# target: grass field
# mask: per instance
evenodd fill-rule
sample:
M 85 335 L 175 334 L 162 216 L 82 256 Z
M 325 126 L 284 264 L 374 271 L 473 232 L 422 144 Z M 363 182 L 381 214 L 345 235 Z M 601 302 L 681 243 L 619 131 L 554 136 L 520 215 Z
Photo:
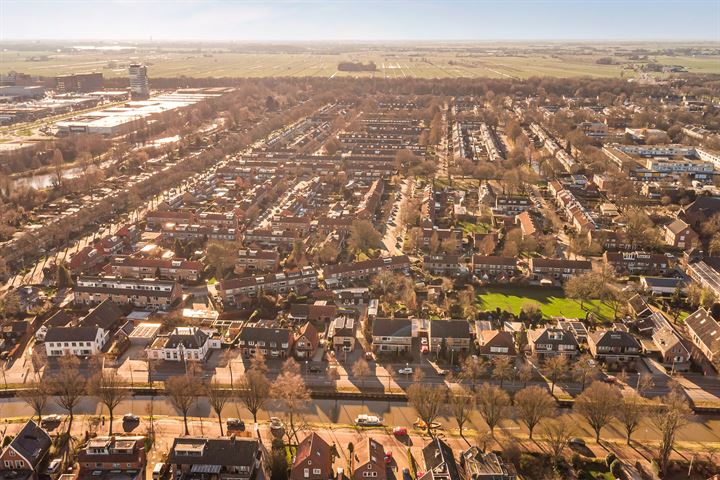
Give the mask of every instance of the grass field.
M 528 287 L 526 288 L 489 288 L 481 290 L 478 296 L 478 305 L 481 310 L 493 310 L 498 307 L 503 310 L 518 314 L 525 303 L 533 302 L 538 304 L 542 313 L 545 318 L 560 316 L 570 318 L 584 318 L 588 312 L 592 312 L 604 320 L 611 320 L 613 316 L 613 310 L 609 304 L 596 300 L 585 302 L 584 309 L 580 308 L 579 302 L 566 298 L 561 289 L 534 288 Z
M 617 65 L 600 65 L 595 62 L 602 54 L 594 55 L 565 53 L 553 54 L 543 51 L 509 55 L 481 53 L 468 49 L 427 49 L 415 51 L 408 49 L 376 49 L 349 50 L 343 52 L 255 53 L 243 53 L 211 50 L 152 50 L 129 53 L 112 51 L 55 52 L 51 51 L 0 51 L 0 70 L 4 72 L 13 70 L 34 75 L 50 76 L 77 72 L 100 71 L 107 77 L 126 77 L 128 64 L 133 61 L 141 61 L 148 65 L 150 77 L 261 77 L 280 76 L 301 77 L 305 76 L 330 77 L 352 76 L 386 78 L 436 78 L 459 77 L 526 78 L 534 76 L 569 77 L 585 76 L 606 77 L 635 77 L 635 72 L 627 68 L 626 61 L 619 57 Z M 674 56 L 656 58 L 663 64 L 685 66 L 691 73 L 720 73 L 720 57 L 692 57 Z M 340 61 L 373 62 L 378 66 L 376 72 L 339 72 L 336 67 Z

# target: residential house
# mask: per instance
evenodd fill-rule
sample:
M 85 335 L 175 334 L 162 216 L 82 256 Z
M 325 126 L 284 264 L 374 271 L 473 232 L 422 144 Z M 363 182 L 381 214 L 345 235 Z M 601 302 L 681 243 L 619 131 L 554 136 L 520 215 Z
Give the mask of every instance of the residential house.
M 127 278 L 159 278 L 177 281 L 197 281 L 202 273 L 203 267 L 202 262 L 180 259 L 144 258 L 125 256 L 113 256 L 108 266 L 111 274 L 115 276 Z
M 418 477 L 418 480 L 461 480 L 460 470 L 451 447 L 440 438 L 435 438 L 422 449 L 422 454 L 425 471 L 423 475 Z
M 355 457 L 353 475 L 353 480 L 387 480 L 387 466 L 385 462 L 385 450 L 382 444 L 371 437 L 366 438 L 368 439 L 355 446 Z
M 652 294 L 652 295 L 667 296 L 673 295 L 678 289 L 684 290 L 686 286 L 686 283 L 684 279 L 678 278 L 652 277 L 642 276 L 640 279 L 640 284 L 642 289 Z
M 498 234 L 494 232 L 488 233 L 474 233 L 470 235 L 470 240 L 473 247 L 474 251 L 482 255 L 491 255 L 497 247 L 498 243 Z
M 447 255 L 425 255 L 423 258 L 423 269 L 428 272 L 434 275 L 456 276 L 460 273 L 462 265 L 460 261 L 461 257 L 458 255 L 451 254 Z
M 517 480 L 518 477 L 517 472 L 513 464 L 505 461 L 497 454 L 493 452 L 485 453 L 476 446 L 472 446 L 460 455 L 460 464 L 462 468 L 462 480 Z
M 90 439 L 78 454 L 78 462 L 80 469 L 79 478 L 91 478 L 99 476 L 103 472 L 107 473 L 120 474 L 130 479 L 144 480 L 146 463 L 145 437 L 140 436 L 116 437 L 101 436 Z
M 341 351 L 350 352 L 354 350 L 357 334 L 358 325 L 354 318 L 345 315 L 335 318 L 331 324 L 328 335 L 332 340 L 333 349 L 337 352 Z
M 311 304 L 291 304 L 288 318 L 297 321 L 310 321 L 316 323 L 322 323 L 326 324 L 336 317 L 337 307 L 334 303 L 329 302 L 326 300 L 317 300 Z
M 108 299 L 118 304 L 128 304 L 138 307 L 165 310 L 169 309 L 175 302 L 180 300 L 182 293 L 180 285 L 173 281 L 150 279 L 131 279 L 106 276 L 95 277 L 91 276 L 79 276 L 73 290 L 75 304 L 89 305 L 98 304 Z
M 665 243 L 669 246 L 684 250 L 688 250 L 696 246 L 699 239 L 697 234 L 688 223 L 680 219 L 677 219 L 664 227 L 664 235 Z
M 241 274 L 247 271 L 274 271 L 278 269 L 280 261 L 280 254 L 275 250 L 264 250 L 240 249 L 237 257 L 235 261 L 235 273 Z
M 297 448 L 290 472 L 290 480 L 326 480 L 331 479 L 333 475 L 332 460 L 332 453 L 330 445 L 316 433 L 313 432 L 300 442 Z
M 319 335 L 317 330 L 309 320 L 300 327 L 300 328 L 294 339 L 293 346 L 296 357 L 303 359 L 307 359 L 312 358 L 319 344 Z
M 615 363 L 626 364 L 640 357 L 641 349 L 641 345 L 632 334 L 621 330 L 599 330 L 589 333 L 587 340 L 590 352 L 596 360 L 608 363 Z
M 555 258 L 531 258 L 529 262 L 529 267 L 531 275 L 534 280 L 553 279 L 563 281 L 573 276 L 591 272 L 592 266 L 591 261 L 575 260 L 570 260 Z
M 702 357 L 715 366 L 720 365 L 720 323 L 712 317 L 708 311 L 702 307 L 684 319 L 685 324 L 691 340 L 693 344 L 702 356 L 696 354 L 692 356 L 702 361 Z
M 87 315 L 80 320 L 80 325 L 85 326 L 101 327 L 105 332 L 112 332 L 119 326 L 121 321 L 124 317 L 123 313 L 120 309 L 117 304 L 107 299 L 90 310 Z
M 300 269 L 279 273 L 252 276 L 223 280 L 219 283 L 218 290 L 220 296 L 225 304 L 234 305 L 242 303 L 243 299 L 254 297 L 263 292 L 284 294 L 290 292 L 302 293 L 317 286 L 317 273 L 311 266 L 305 266 Z
M 677 333 L 670 327 L 660 329 L 654 332 L 652 336 L 653 343 L 659 352 L 662 364 L 671 371 L 687 371 L 690 365 L 691 353 Z
M 412 320 L 406 319 L 376 318 L 373 322 L 372 327 L 372 345 L 374 350 L 381 353 L 394 352 L 409 352 L 412 344 L 413 330 Z
M 548 358 L 552 356 L 563 355 L 570 357 L 578 354 L 578 344 L 577 340 L 572 332 L 558 328 L 542 328 L 540 329 L 532 329 L 528 331 L 528 342 L 532 353 L 542 359 Z
M 46 457 L 52 445 L 52 441 L 48 433 L 31 419 L 27 421 L 20 431 L 1 452 L 0 457 L 0 472 L 4 472 L 4 478 L 30 478 L 37 480 L 39 472 L 38 468 Z M 17 472 L 12 476 L 7 474 L 7 472 Z
M 170 469 L 173 480 L 214 480 L 227 479 L 252 480 L 270 480 L 269 456 L 262 443 L 259 439 L 232 436 L 228 437 L 211 438 L 197 437 L 183 437 L 175 438 L 169 452 L 167 461 L 170 465 Z
M 258 349 L 267 357 L 278 358 L 284 358 L 289 357 L 292 351 L 293 337 L 292 331 L 288 328 L 281 327 L 271 323 L 258 322 L 255 326 L 246 326 L 241 329 L 238 343 L 241 353 L 247 358 L 255 356 Z
M 516 349 L 515 338 L 512 332 L 500 330 L 482 330 L 477 332 L 478 354 L 488 358 L 493 358 L 499 356 L 515 356 L 517 353 Z
M 157 336 L 146 351 L 148 359 L 157 359 L 182 362 L 189 361 L 206 361 L 212 349 L 221 349 L 221 338 L 219 334 L 214 331 L 193 326 L 178 326 L 170 334 Z
M 345 284 L 350 282 L 368 280 L 382 271 L 403 272 L 409 271 L 410 265 L 409 258 L 405 255 L 386 257 L 366 260 L 352 263 L 339 264 L 326 266 L 323 270 L 326 284 L 331 285 Z
M 523 238 L 538 236 L 543 233 L 543 227 L 541 219 L 537 216 L 532 214 L 528 211 L 524 211 L 515 217 L 515 223 L 520 225 L 521 232 Z
M 671 261 L 674 257 L 670 255 L 649 253 L 637 251 L 631 252 L 610 252 L 606 251 L 603 255 L 603 259 L 606 265 L 613 267 L 618 274 L 628 274 L 635 275 L 639 274 L 648 275 L 664 275 L 671 271 L 672 267 Z
M 49 327 L 45 336 L 45 348 L 47 357 L 56 356 L 82 356 L 95 355 L 101 352 L 108 340 L 108 332 L 101 328 L 94 326 L 65 326 L 63 327 Z
M 477 255 L 472 255 L 471 265 L 473 273 L 476 277 L 484 279 L 491 279 L 499 277 L 503 277 L 508 278 L 513 276 L 518 272 L 517 259 L 512 257 Z
M 653 314 L 653 311 L 645 300 L 638 294 L 634 294 L 628 301 L 628 308 L 635 318 L 642 318 L 647 317 Z
M 519 195 L 497 195 L 495 202 L 495 206 L 492 210 L 494 215 L 514 216 L 532 208 L 532 203 L 530 197 Z
M 442 348 L 444 342 L 447 351 L 457 353 L 469 352 L 472 340 L 472 336 L 470 330 L 470 325 L 468 321 L 464 320 L 434 320 L 430 321 L 429 336 L 430 350 L 433 352 L 439 352 Z

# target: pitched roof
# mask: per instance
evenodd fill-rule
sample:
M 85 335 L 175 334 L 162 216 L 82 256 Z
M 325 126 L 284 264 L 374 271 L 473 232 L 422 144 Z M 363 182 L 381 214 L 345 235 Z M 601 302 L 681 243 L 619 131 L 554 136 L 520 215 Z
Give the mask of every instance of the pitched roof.
M 52 327 L 48 329 L 45 338 L 45 342 L 56 342 L 79 341 L 93 341 L 96 339 L 99 327 L 93 326 L 78 326 L 76 327 Z
M 708 311 L 701 307 L 695 312 L 685 318 L 685 323 L 694 333 L 707 349 L 716 354 L 720 352 L 720 324 L 710 315 Z
M 689 226 L 686 222 L 681 219 L 677 219 L 673 221 L 673 222 L 666 226 L 666 228 L 674 234 L 677 234 L 681 232 Z
M 123 313 L 116 304 L 109 299 L 106 299 L 90 311 L 80 322 L 82 326 L 96 326 L 108 330 L 114 325 L 123 317 Z
M 207 333 L 196 327 L 177 327 L 168 337 L 167 341 L 164 346 L 164 348 L 175 349 L 181 345 L 186 349 L 199 349 L 206 343 L 209 337 Z
M 426 480 L 438 478 L 453 480 L 459 480 L 460 478 L 458 466 L 452 450 L 449 445 L 439 438 L 436 438 L 423 448 L 422 452 L 425 466 L 426 472 L 421 478 L 421 480 Z
M 430 335 L 445 338 L 470 338 L 470 325 L 467 320 L 432 320 L 430 323 Z
M 309 435 L 298 445 L 295 458 L 293 462 L 293 469 L 301 463 L 309 459 L 313 461 L 313 467 L 329 469 L 330 471 L 323 472 L 322 475 L 326 475 L 330 474 L 332 469 L 331 458 L 331 450 L 329 445 L 321 436 L 314 432 Z
M 33 420 L 29 420 L 12 441 L 9 446 L 19 453 L 29 462 L 33 468 L 42 460 L 52 444 L 51 439 L 47 432 L 38 425 Z
M 265 342 L 273 341 L 283 343 L 289 343 L 292 336 L 291 330 L 287 328 L 259 326 L 244 326 L 240 332 L 239 339 L 245 341 L 249 340 L 258 341 L 267 341 Z
M 252 468 L 261 448 L 258 439 L 237 437 L 216 438 L 186 437 L 175 438 L 169 456 L 169 462 L 173 464 L 228 466 L 248 466 Z M 182 452 L 187 449 L 191 449 L 199 454 L 187 455 Z
M 377 318 L 373 320 L 372 336 L 409 337 L 412 335 L 412 321 L 408 319 Z
M 640 348 L 640 345 L 633 335 L 621 330 L 598 330 L 589 334 L 588 337 L 588 341 L 598 346 L 634 348 Z
M 578 344 L 574 334 L 570 331 L 557 328 L 544 328 L 540 329 L 532 329 L 528 331 L 528 340 L 534 343 L 557 345 L 573 345 L 577 346 Z

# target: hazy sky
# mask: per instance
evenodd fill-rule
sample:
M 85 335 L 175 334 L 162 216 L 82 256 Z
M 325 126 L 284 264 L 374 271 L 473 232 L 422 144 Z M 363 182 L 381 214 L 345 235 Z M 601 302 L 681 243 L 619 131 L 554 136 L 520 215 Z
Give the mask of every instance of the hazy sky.
M 5 0 L 0 0 L 0 39 L 36 39 L 175 40 L 180 39 L 261 41 L 284 40 L 565 40 L 571 39 L 652 40 L 710 40 L 720 42 L 720 0 L 300 0 Z

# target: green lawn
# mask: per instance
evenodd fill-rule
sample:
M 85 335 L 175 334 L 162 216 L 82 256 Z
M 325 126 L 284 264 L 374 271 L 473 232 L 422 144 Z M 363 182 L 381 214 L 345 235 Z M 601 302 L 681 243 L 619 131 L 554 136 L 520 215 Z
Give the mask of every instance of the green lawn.
M 490 230 L 490 225 L 483 223 L 477 224 L 469 222 L 459 222 L 458 224 L 465 234 L 474 233 L 488 233 Z
M 493 310 L 498 308 L 518 314 L 525 302 L 534 302 L 538 304 L 545 318 L 559 316 L 571 318 L 585 318 L 587 311 L 592 312 L 605 320 L 611 320 L 613 316 L 613 310 L 609 304 L 596 300 L 585 302 L 584 309 L 580 309 L 580 303 L 574 300 L 566 298 L 561 289 L 551 289 L 538 287 L 512 288 L 505 288 L 493 287 L 481 290 L 478 296 L 478 305 L 481 310 Z

